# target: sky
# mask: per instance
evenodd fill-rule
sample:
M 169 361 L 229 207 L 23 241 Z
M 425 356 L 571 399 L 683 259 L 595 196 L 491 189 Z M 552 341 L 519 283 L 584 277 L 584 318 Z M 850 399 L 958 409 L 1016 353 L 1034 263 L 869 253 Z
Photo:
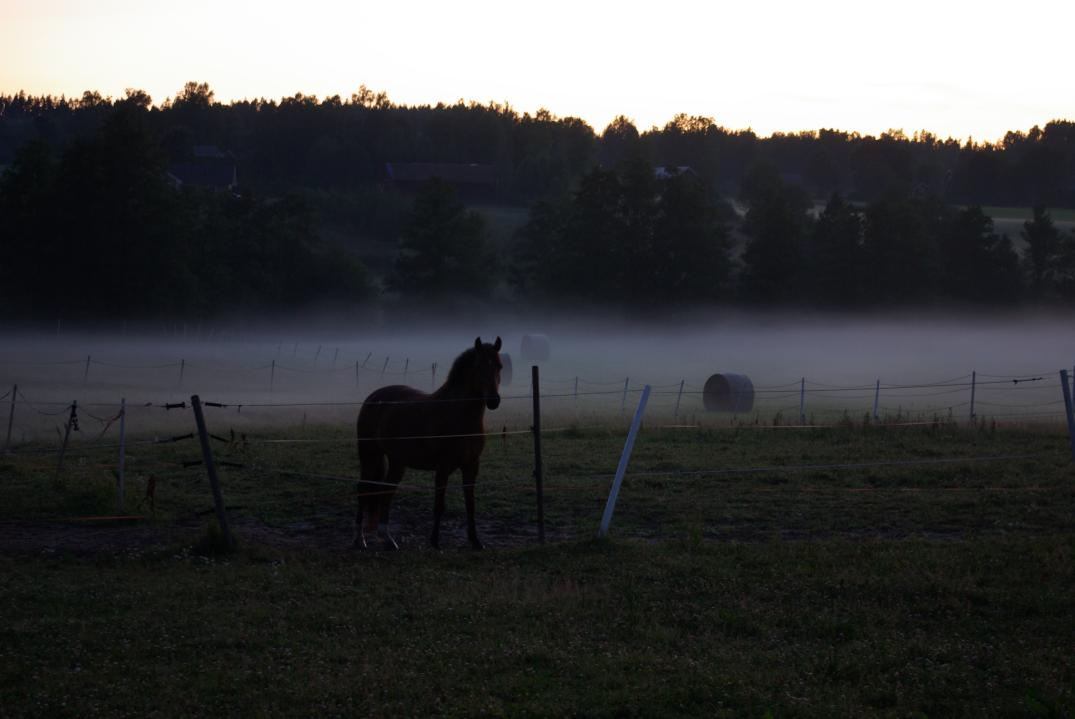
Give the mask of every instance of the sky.
M 208 82 L 219 101 L 304 95 L 349 97 L 362 84 L 404 104 L 468 101 L 506 103 L 523 113 L 545 108 L 556 115 L 581 117 L 600 132 L 616 115 L 627 115 L 641 129 L 664 125 L 677 113 L 705 116 L 730 129 L 750 128 L 762 135 L 829 128 L 875 134 L 891 129 L 927 130 L 943 138 L 991 140 L 1056 119 L 1075 119 L 1074 2 L 1010 2 L 822 0 L 806 3 L 601 0 L 465 0 L 445 1 L 213 0 L 0 0 L 0 92 L 78 96 L 88 89 L 119 97 L 127 87 L 146 90 L 157 104 L 176 94 L 187 81 Z

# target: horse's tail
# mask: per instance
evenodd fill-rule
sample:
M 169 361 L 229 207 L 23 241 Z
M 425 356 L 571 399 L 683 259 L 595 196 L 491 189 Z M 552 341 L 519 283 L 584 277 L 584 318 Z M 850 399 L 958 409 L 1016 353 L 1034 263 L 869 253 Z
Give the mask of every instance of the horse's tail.
M 383 410 L 379 404 L 363 404 L 356 422 L 357 446 L 360 474 L 358 493 L 357 523 L 361 526 L 364 507 L 375 507 L 379 491 L 383 490 L 386 473 L 386 460 L 377 438 L 380 415 Z

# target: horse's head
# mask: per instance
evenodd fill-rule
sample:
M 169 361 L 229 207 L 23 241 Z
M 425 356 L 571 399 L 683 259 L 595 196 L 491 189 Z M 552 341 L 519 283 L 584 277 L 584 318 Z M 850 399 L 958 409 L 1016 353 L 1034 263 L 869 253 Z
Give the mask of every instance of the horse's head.
M 502 365 L 499 355 L 499 351 L 502 346 L 501 338 L 497 337 L 494 343 L 482 343 L 480 337 L 475 340 L 474 351 L 474 362 L 471 378 L 471 385 L 476 395 L 483 399 L 487 408 L 491 410 L 498 409 L 500 402 L 499 389 Z

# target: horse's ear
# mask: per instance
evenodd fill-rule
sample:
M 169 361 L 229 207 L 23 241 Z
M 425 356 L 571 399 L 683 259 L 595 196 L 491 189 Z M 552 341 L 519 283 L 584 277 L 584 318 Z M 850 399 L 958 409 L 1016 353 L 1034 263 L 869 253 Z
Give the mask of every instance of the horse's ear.
M 493 346 L 494 350 L 498 352 L 501 348 L 502 346 L 502 342 L 500 337 L 498 336 Z
M 480 350 L 482 345 L 481 341 L 480 336 L 476 338 L 475 343 L 475 348 L 476 350 Z

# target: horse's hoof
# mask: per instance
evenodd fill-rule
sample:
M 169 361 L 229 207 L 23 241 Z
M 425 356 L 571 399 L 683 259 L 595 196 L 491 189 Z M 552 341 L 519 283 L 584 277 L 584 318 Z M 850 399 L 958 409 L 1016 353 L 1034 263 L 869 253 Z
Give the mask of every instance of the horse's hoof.
M 364 550 L 368 548 L 367 543 L 365 537 L 360 535 L 355 537 L 352 544 L 352 549 L 359 549 Z

